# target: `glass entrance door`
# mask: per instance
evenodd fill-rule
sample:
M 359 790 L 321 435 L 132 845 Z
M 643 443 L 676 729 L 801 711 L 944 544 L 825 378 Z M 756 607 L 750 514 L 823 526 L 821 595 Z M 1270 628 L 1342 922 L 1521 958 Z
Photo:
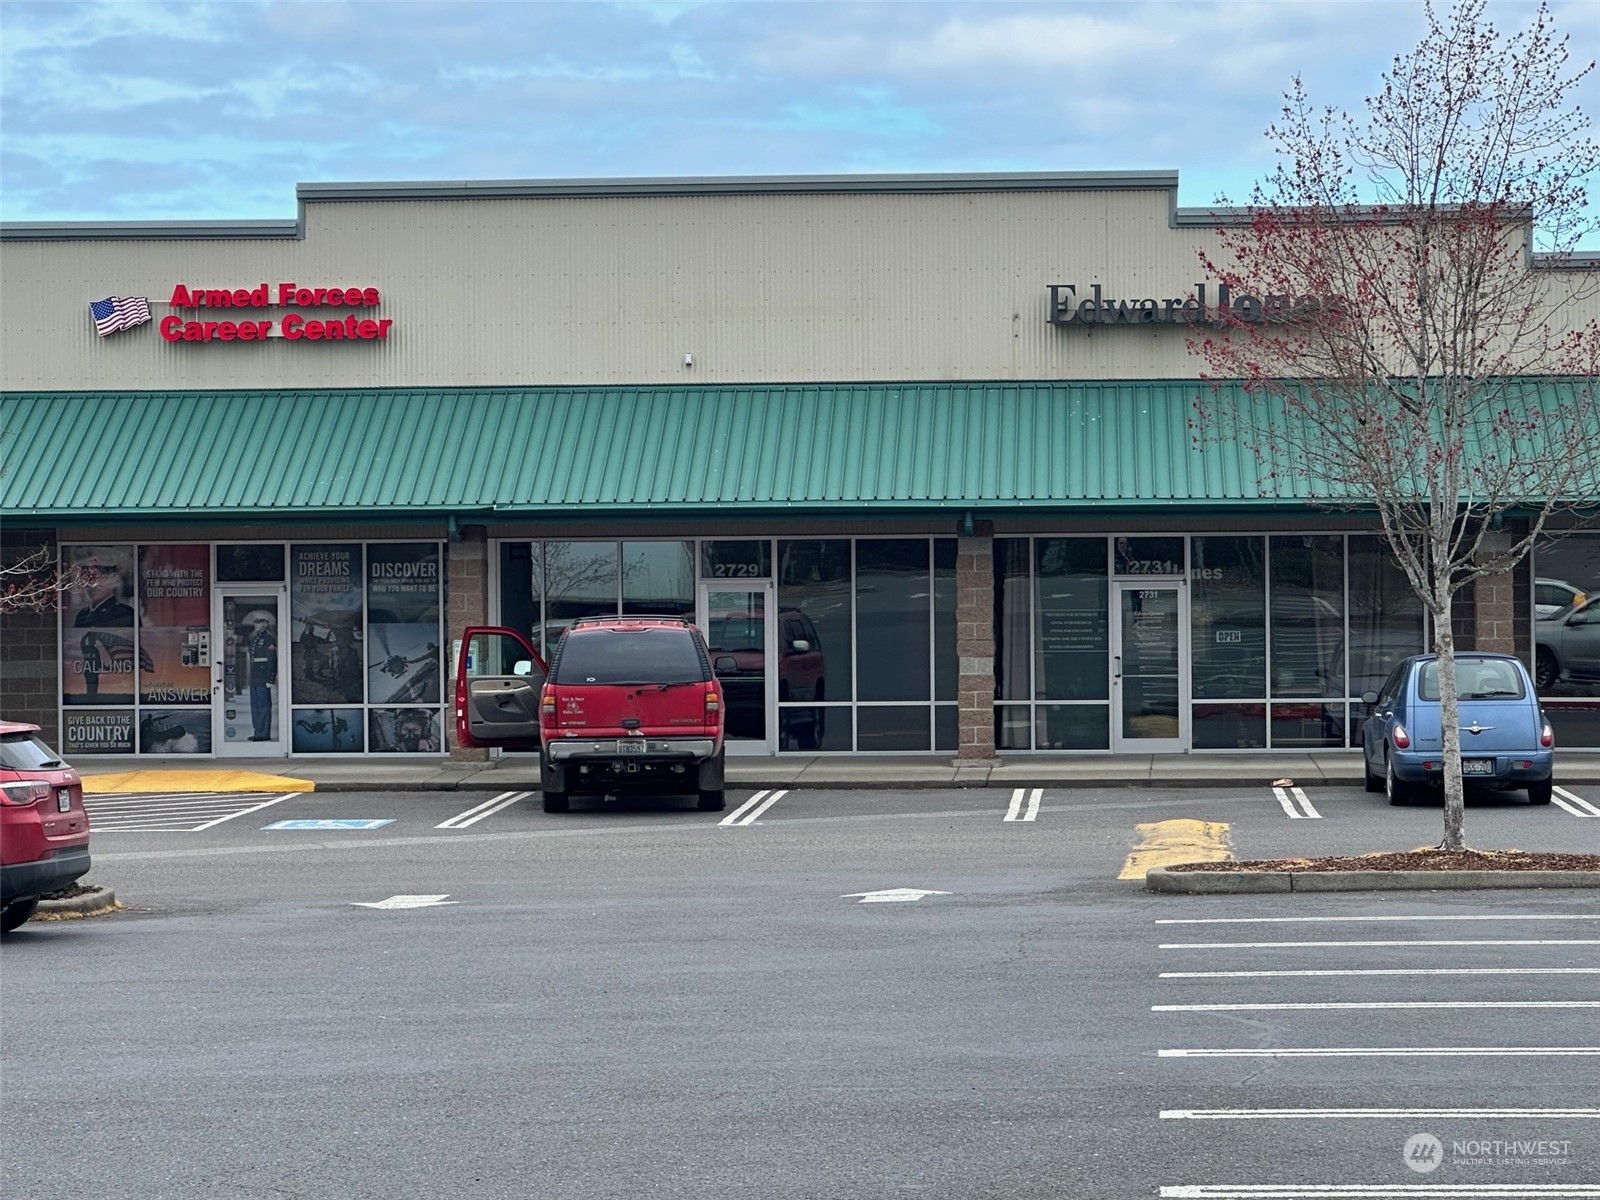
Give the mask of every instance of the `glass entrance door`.
M 218 584 L 213 588 L 212 649 L 213 747 L 217 756 L 282 757 L 288 752 L 287 670 L 279 670 L 287 649 L 282 639 L 285 602 L 282 584 Z
M 699 625 L 705 635 L 714 671 L 724 688 L 726 745 L 728 755 L 770 755 L 775 752 L 776 728 L 776 694 L 772 665 L 776 660 L 776 632 L 772 582 L 751 582 L 732 585 L 722 582 L 702 582 L 699 586 L 697 613 Z
M 1188 692 L 1187 597 L 1183 582 L 1118 582 L 1113 585 L 1113 610 L 1116 620 L 1113 636 L 1113 708 L 1112 749 L 1119 753 L 1161 753 L 1185 751 L 1189 744 L 1186 697 Z

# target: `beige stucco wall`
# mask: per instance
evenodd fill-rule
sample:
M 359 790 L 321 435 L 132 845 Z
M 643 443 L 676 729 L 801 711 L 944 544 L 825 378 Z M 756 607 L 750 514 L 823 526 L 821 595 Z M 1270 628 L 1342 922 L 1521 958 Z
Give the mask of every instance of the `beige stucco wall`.
M 1171 192 L 1148 190 L 935 194 L 833 194 L 306 202 L 303 240 L 9 240 L 0 244 L 0 305 L 7 341 L 0 374 L 4 389 L 116 389 L 666 383 L 1161 377 L 1196 373 L 1180 328 L 1067 331 L 1046 324 L 1047 285 L 1105 283 L 1108 295 L 1182 297 L 1200 280 L 1194 231 L 1171 228 Z M 291 281 L 307 286 L 377 287 L 380 308 L 332 311 L 393 320 L 386 342 L 168 344 L 155 332 L 175 285 L 235 289 Z M 96 338 L 86 305 L 108 295 L 148 295 L 156 320 L 141 329 Z M 280 320 L 290 309 L 273 307 L 230 314 L 186 311 L 189 318 L 240 316 Z

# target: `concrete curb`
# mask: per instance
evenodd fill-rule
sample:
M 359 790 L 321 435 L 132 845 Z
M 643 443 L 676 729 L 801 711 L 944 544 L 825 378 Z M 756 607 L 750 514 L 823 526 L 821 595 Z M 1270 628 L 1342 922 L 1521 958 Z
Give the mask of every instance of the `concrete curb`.
M 39 901 L 34 918 L 44 917 L 66 918 L 96 915 L 121 907 L 113 890 L 100 886 L 97 890 L 68 898 Z
M 924 779 L 890 780 L 860 778 L 815 780 L 755 777 L 730 777 L 726 780 L 730 787 L 763 789 L 850 790 L 894 788 L 901 791 L 1035 788 L 1082 790 L 1098 788 L 1201 789 L 1261 788 L 1266 786 L 1260 777 L 1187 780 L 1181 781 L 1107 777 L 1092 780 L 1039 777 L 1014 777 L 982 779 Z M 406 792 L 497 792 L 513 790 L 539 790 L 536 772 L 528 777 L 503 780 L 468 779 L 458 780 L 330 780 L 317 782 L 313 791 L 323 794 L 387 791 Z M 1361 780 L 1354 777 L 1348 780 L 1334 779 L 1318 781 L 1318 786 L 1356 786 Z
M 1212 872 L 1176 872 L 1166 867 L 1155 867 L 1146 872 L 1146 889 L 1152 892 L 1195 895 L 1256 893 L 1452 890 L 1531 888 L 1600 888 L 1600 871 L 1480 870 L 1379 871 L 1316 872 L 1310 871 Z

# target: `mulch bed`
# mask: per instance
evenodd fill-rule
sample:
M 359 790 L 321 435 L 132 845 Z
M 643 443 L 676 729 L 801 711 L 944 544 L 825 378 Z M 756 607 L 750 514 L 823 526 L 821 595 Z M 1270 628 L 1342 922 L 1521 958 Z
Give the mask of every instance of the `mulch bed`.
M 1582 854 L 1555 852 L 1526 852 L 1517 850 L 1487 851 L 1470 850 L 1451 852 L 1435 849 L 1422 849 L 1408 852 L 1381 852 L 1364 855 L 1265 860 L 1201 862 L 1174 865 L 1168 869 L 1177 872 L 1255 872 L 1278 871 L 1316 872 L 1366 871 L 1438 871 L 1471 870 L 1521 871 L 1537 870 L 1560 871 L 1600 871 L 1600 854 Z

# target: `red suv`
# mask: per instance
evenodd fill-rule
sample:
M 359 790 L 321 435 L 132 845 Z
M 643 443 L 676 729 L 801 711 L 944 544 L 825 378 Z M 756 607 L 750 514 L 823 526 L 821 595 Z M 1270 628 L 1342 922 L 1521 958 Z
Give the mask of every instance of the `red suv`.
M 79 775 L 38 738 L 38 725 L 0 721 L 0 932 L 10 932 L 32 917 L 41 896 L 69 885 L 90 870 L 89 827 Z
M 561 635 L 548 670 L 523 635 L 505 628 L 475 628 L 465 631 L 457 674 L 456 721 L 459 744 L 539 750 L 544 811 L 566 813 L 572 794 L 696 792 L 701 810 L 724 809 L 724 698 L 699 629 L 681 617 L 609 616 L 579 619 Z

